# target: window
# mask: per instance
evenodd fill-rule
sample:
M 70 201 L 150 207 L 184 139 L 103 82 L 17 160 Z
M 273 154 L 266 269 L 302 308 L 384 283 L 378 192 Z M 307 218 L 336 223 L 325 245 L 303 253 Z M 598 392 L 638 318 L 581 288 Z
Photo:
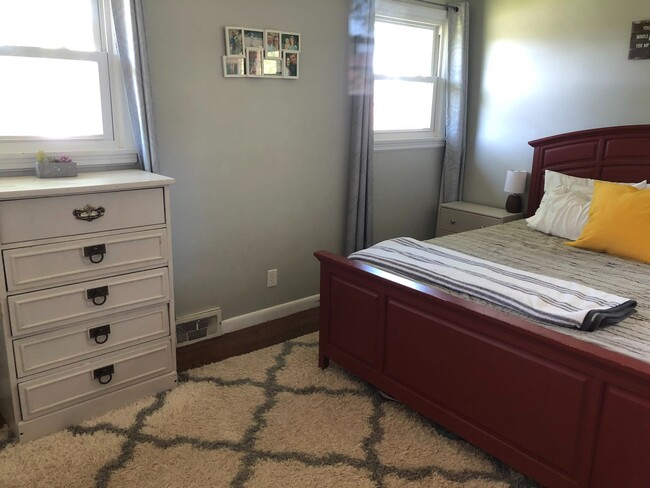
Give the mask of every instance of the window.
M 94 161 L 105 163 L 134 163 L 136 158 L 131 127 L 125 109 L 125 98 L 119 63 L 112 32 L 109 0 L 0 0 L 0 84 L 0 169 L 13 169 L 31 168 L 37 150 L 54 153 L 67 153 L 80 164 L 90 164 Z
M 374 90 L 374 127 L 376 148 L 415 147 L 432 147 L 442 144 L 444 136 L 443 84 L 440 75 L 443 67 L 444 37 L 446 33 L 446 11 L 388 0 L 379 0 L 375 19 Z

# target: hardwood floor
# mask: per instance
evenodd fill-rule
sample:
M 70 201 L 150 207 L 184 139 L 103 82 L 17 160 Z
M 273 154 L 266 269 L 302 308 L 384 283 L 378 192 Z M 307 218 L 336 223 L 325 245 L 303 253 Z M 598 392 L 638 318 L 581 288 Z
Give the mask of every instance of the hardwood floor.
M 318 330 L 319 322 L 319 309 L 315 308 L 234 332 L 211 339 L 177 348 L 177 371 L 182 371 L 243 354 L 289 340 Z

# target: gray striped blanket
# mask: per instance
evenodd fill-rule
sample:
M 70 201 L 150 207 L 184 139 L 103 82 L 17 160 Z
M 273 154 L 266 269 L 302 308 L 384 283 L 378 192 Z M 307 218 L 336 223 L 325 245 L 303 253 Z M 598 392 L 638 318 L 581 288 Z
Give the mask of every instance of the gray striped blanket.
M 352 254 L 348 259 L 359 260 L 413 280 L 477 298 L 542 323 L 590 331 L 596 330 L 600 326 L 616 324 L 635 312 L 636 301 L 593 289 L 584 285 L 520 270 L 410 238 L 398 238 L 382 242 L 372 247 Z

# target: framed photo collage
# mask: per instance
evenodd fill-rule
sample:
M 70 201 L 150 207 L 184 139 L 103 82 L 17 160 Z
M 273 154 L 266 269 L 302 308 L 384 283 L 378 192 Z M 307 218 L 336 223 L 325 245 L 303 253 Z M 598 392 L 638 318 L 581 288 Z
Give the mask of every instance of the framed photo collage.
M 225 33 L 226 54 L 223 58 L 223 69 L 224 77 L 248 77 L 294 79 L 298 79 L 299 75 L 301 44 L 301 34 L 276 30 L 226 26 Z

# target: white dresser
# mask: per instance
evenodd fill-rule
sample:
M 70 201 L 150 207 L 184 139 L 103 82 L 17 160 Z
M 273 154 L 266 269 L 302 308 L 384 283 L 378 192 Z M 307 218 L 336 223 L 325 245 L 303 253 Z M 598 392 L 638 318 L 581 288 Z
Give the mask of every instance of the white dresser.
M 0 177 L 0 244 L 3 285 L 0 289 L 2 329 L 0 351 L 0 413 L 21 441 L 33 439 L 146 396 L 171 388 L 176 383 L 174 317 L 172 276 L 169 186 L 174 179 L 137 170 L 79 174 L 73 178 L 40 179 L 33 177 Z

